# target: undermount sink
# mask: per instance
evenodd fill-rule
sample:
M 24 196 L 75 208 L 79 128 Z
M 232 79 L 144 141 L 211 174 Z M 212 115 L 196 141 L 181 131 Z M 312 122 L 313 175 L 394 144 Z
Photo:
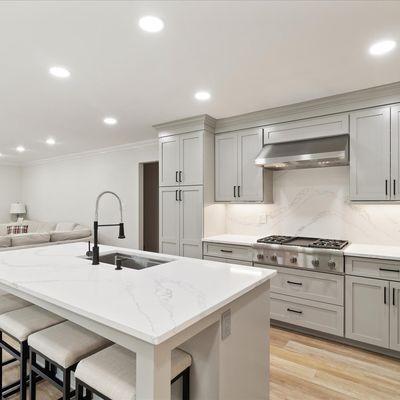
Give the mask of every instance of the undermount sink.
M 116 252 L 104 254 L 99 256 L 100 263 L 104 263 L 116 266 L 117 264 L 116 260 L 121 260 L 121 267 L 125 268 L 129 268 L 137 270 L 140 270 L 153 267 L 157 265 L 163 264 L 169 262 L 169 260 L 162 260 L 154 258 L 149 258 L 126 253 Z

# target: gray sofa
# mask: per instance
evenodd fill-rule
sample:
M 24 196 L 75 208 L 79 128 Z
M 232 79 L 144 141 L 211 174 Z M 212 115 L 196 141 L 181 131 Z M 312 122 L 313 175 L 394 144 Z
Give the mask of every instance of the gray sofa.
M 92 231 L 87 227 L 76 223 L 66 222 L 53 223 L 28 220 L 24 220 L 22 223 L 18 223 L 13 222 L 0 224 L 0 251 L 9 250 L 15 247 L 20 248 L 42 246 L 69 242 L 86 241 L 91 239 Z M 8 233 L 8 226 L 27 226 L 27 233 Z

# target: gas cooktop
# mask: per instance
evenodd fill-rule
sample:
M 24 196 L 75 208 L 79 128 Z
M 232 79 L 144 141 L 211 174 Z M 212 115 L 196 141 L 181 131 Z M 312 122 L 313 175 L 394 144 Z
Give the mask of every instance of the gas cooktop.
M 272 235 L 257 240 L 257 243 L 269 244 L 286 245 L 314 248 L 319 248 L 339 250 L 343 249 L 349 242 L 344 240 L 338 240 L 317 238 L 313 238 L 293 236 L 284 236 Z

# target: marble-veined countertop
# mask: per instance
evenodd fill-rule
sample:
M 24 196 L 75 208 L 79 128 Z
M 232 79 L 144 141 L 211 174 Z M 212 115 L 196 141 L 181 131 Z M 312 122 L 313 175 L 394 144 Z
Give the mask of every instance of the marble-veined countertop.
M 201 260 L 163 255 L 115 247 L 100 245 L 100 254 L 117 250 L 143 256 L 153 256 L 172 261 L 140 271 L 125 268 L 120 271 L 114 270 L 114 266 L 106 264 L 92 266 L 91 261 L 79 257 L 86 253 L 87 243 L 72 243 L 61 245 L 6 251 L 0 253 L 0 284 L 5 290 L 9 287 L 64 308 L 143 340 L 155 344 L 159 344 L 272 278 L 277 273 L 272 270 Z

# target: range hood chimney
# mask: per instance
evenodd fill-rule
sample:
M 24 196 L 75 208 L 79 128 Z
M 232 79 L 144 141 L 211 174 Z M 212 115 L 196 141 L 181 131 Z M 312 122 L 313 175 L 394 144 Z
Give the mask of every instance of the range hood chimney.
M 349 165 L 349 135 L 341 135 L 339 136 L 328 137 L 269 144 L 265 145 L 255 160 L 255 164 L 272 170 L 278 170 L 310 168 Z

